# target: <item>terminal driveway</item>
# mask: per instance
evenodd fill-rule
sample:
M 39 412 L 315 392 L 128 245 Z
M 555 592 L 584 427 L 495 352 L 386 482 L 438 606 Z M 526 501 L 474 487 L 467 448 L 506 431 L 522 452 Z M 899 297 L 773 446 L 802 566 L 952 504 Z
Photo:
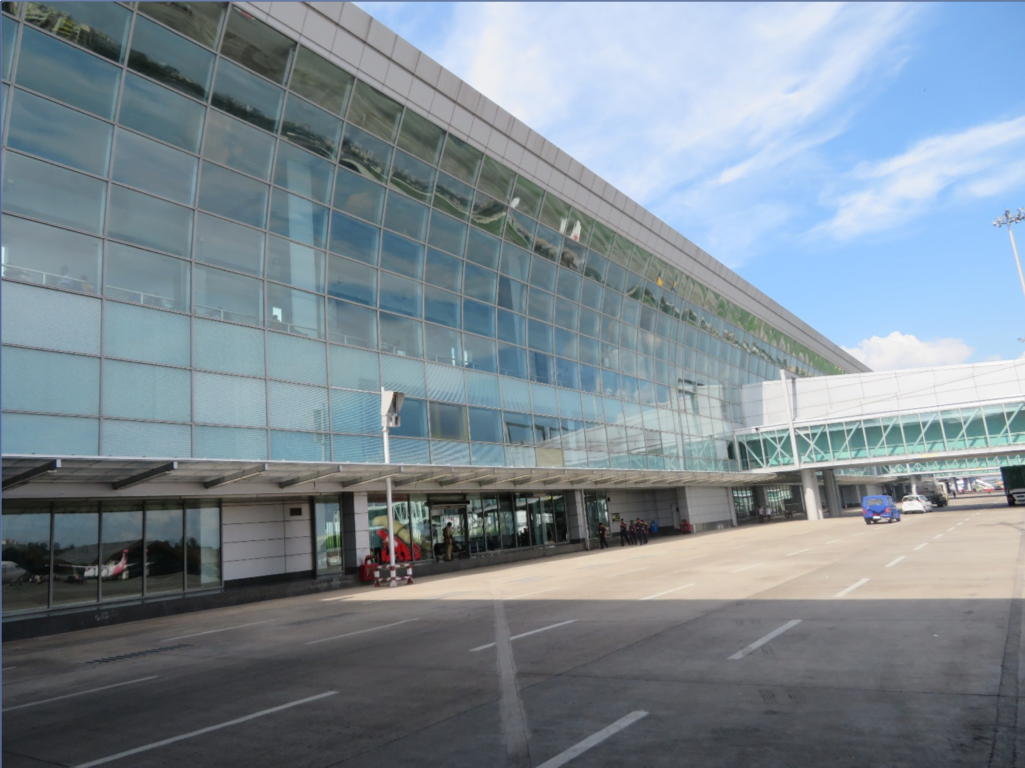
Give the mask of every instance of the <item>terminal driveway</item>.
M 867 526 L 859 519 L 781 522 L 701 535 L 655 538 L 651 544 L 578 554 L 421 580 L 395 590 L 366 588 L 208 611 L 3 645 L 3 766 L 411 766 L 893 766 L 1025 766 L 1020 691 L 1024 509 L 1006 507 L 1000 499 L 957 499 L 950 507 L 885 526 Z

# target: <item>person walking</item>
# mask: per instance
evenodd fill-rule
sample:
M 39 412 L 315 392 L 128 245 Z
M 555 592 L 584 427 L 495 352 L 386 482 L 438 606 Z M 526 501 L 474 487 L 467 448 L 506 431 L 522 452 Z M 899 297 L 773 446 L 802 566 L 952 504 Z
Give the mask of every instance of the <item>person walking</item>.
M 653 519 L 650 524 L 649 529 L 652 535 L 653 536 L 657 535 L 658 531 L 658 526 L 657 521 Z
M 604 523 L 600 522 L 598 528 L 599 541 L 600 549 L 608 548 L 608 544 L 606 540 L 607 529 Z
M 642 519 L 638 518 L 636 522 L 637 530 L 640 544 L 648 544 L 647 533 L 647 525 Z
M 628 532 L 627 525 L 625 520 L 620 520 L 620 527 L 619 534 L 620 538 L 621 546 L 626 546 L 628 539 Z
M 628 526 L 629 540 L 630 545 L 634 545 L 637 544 L 637 534 L 635 521 L 631 521 Z
M 454 538 L 452 526 L 450 521 L 443 530 L 443 537 L 445 549 L 445 561 L 451 561 L 453 552 Z

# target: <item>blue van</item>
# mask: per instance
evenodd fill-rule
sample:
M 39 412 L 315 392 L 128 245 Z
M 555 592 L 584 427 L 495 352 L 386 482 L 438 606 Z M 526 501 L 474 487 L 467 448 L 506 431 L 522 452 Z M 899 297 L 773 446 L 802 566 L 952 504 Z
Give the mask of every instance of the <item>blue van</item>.
M 900 522 L 901 518 L 900 512 L 891 496 L 883 495 L 864 496 L 862 502 L 863 515 L 866 525 L 885 521 L 889 523 Z

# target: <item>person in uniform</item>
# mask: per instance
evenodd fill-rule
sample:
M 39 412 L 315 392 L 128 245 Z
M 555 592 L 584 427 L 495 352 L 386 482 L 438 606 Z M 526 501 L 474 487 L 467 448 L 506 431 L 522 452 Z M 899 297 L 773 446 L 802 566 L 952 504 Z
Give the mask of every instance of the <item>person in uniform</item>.
M 445 551 L 445 560 L 450 562 L 453 558 L 452 557 L 454 541 L 453 531 L 451 522 L 449 521 L 443 531 L 443 535 Z

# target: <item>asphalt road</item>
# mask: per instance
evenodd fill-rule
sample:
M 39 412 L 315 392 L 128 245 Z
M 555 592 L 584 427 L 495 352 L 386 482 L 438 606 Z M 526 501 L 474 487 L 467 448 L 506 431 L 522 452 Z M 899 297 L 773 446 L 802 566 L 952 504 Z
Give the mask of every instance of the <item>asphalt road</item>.
M 781 522 L 695 536 L 665 538 L 640 547 L 624 547 L 430 579 L 396 589 L 364 589 L 242 606 L 7 644 L 3 650 L 3 766 L 375 766 L 767 766 L 1025 766 L 1022 665 L 1023 509 L 1005 507 L 999 499 L 958 499 L 945 509 L 890 525 L 866 527 L 859 519 Z

